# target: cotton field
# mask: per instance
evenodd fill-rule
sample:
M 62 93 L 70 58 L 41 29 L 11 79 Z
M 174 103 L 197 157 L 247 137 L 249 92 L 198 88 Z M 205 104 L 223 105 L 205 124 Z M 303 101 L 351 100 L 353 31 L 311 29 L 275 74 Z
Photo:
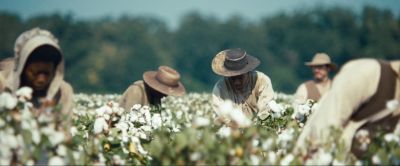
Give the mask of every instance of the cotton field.
M 317 148 L 304 155 L 293 151 L 297 138 L 308 118 L 319 104 L 309 100 L 304 103 L 300 103 L 294 100 L 292 96 L 283 94 L 277 94 L 274 100 L 266 104 L 271 108 L 270 112 L 257 118 L 249 119 L 239 110 L 233 107 L 231 102 L 227 101 L 215 110 L 211 102 L 211 94 L 205 94 L 191 93 L 183 97 L 168 97 L 163 99 L 160 108 L 135 105 L 128 111 L 124 111 L 118 104 L 119 95 L 111 94 L 104 95 L 94 94 L 77 94 L 74 99 L 75 103 L 72 116 L 73 123 L 67 127 L 55 122 L 51 108 L 39 115 L 32 111 L 32 103 L 26 102 L 30 97 L 31 90 L 23 89 L 15 96 L 5 93 L 0 94 L 0 147 L 0 164 L 21 163 L 25 165 L 42 164 L 58 165 L 83 164 L 103 164 L 181 165 L 185 164 L 196 165 L 214 164 L 233 165 L 245 164 L 250 165 L 278 164 L 283 165 L 295 164 L 324 165 L 331 164 L 335 165 L 348 164 L 362 165 L 371 164 L 400 164 L 399 135 L 392 133 L 382 135 L 378 137 L 368 137 L 368 133 L 364 131 L 357 132 L 357 139 L 363 139 L 362 147 L 368 151 L 368 158 L 358 159 L 351 155 L 344 153 L 340 143 L 337 138 L 339 131 L 332 130 L 332 139 L 330 143 Z

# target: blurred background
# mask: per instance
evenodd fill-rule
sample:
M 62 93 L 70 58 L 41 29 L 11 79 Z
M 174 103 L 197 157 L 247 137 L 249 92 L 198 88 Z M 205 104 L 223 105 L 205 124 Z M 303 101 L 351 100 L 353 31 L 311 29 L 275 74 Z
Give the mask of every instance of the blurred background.
M 121 93 L 133 82 L 142 78 L 143 71 L 156 70 L 159 65 L 167 65 L 177 69 L 181 74 L 182 80 L 188 91 L 197 92 L 211 92 L 214 84 L 219 78 L 211 69 L 211 60 L 221 50 L 239 47 L 244 49 L 250 54 L 260 59 L 261 63 L 258 70 L 270 76 L 275 90 L 287 93 L 293 93 L 301 82 L 312 78 L 311 70 L 304 66 L 304 62 L 310 61 L 316 52 L 327 52 L 339 66 L 351 59 L 370 57 L 384 59 L 400 59 L 400 0 L 358 0 L 354 1 L 344 0 L 254 0 L 250 1 L 238 0 L 204 0 L 200 1 L 188 0 L 122 0 L 118 1 L 100 0 L 70 0 L 66 1 L 56 0 L 0 0 L 0 59 L 12 56 L 14 43 L 19 34 L 34 27 L 39 27 L 50 30 L 59 40 L 66 60 L 66 80 L 70 82 L 77 92 L 96 93 Z

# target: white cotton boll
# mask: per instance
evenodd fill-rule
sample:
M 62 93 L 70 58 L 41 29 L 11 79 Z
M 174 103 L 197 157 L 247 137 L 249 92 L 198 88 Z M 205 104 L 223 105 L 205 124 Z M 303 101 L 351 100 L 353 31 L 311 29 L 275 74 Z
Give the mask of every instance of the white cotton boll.
M 106 121 L 110 120 L 111 116 L 108 114 L 106 114 L 103 116 Z
M 225 138 L 230 137 L 231 133 L 231 128 L 229 127 L 224 126 L 222 127 L 218 130 L 217 135 L 219 135 L 221 137 Z
M 32 94 L 33 90 L 29 87 L 24 86 L 24 87 L 21 88 L 17 90 L 15 94 L 23 101 L 30 101 L 28 100 L 32 99 Z
M 293 138 L 293 131 L 294 133 L 293 129 L 287 129 L 289 130 L 285 130 L 280 134 L 278 136 L 278 141 L 281 145 L 285 145 L 286 143 L 291 141 Z
M 267 119 L 270 114 L 268 111 L 262 111 L 258 112 L 257 116 L 260 120 L 264 120 Z
M 162 126 L 162 122 L 161 115 L 158 113 L 157 113 L 153 115 L 152 118 L 152 125 L 153 129 L 157 129 Z
M 369 133 L 368 130 L 367 130 L 362 129 L 358 131 L 355 136 L 357 138 L 369 137 Z
M 254 139 L 253 141 L 252 139 L 252 145 L 253 147 L 257 147 L 259 145 L 260 141 L 258 139 Z
M 117 128 L 123 131 L 124 131 L 128 130 L 129 126 L 129 124 L 125 122 L 120 122 L 115 125 L 116 127 Z
M 242 127 L 247 127 L 251 125 L 251 120 L 247 118 L 247 117 L 241 110 L 237 109 L 232 109 L 234 110 L 230 111 L 229 117 L 234 121 L 236 122 L 239 127 L 244 128 Z
M 230 111 L 234 109 L 233 107 L 233 103 L 229 100 L 225 100 L 222 104 L 220 104 L 218 108 L 217 113 L 219 116 L 223 116 L 228 115 Z
M 139 116 L 138 121 L 140 124 L 145 124 L 146 122 L 145 118 L 144 117 L 140 117 Z
M 8 135 L 4 136 L 4 137 L 6 141 L 4 142 L 7 142 L 9 147 L 14 149 L 18 147 L 18 144 L 17 137 L 13 135 Z
M 99 117 L 101 118 L 97 118 L 95 121 L 94 126 L 94 130 L 93 130 L 95 134 L 99 134 L 99 133 L 103 132 L 104 128 L 106 128 L 106 125 L 108 129 L 108 125 L 106 121 L 103 117 Z
M 381 165 L 382 163 L 382 162 L 378 155 L 375 154 L 372 158 L 372 163 L 376 165 Z
M 70 134 L 73 136 L 75 136 L 78 132 L 77 128 L 74 126 L 73 125 L 70 129 Z
M 52 133 L 52 135 L 51 135 L 49 140 L 52 145 L 55 146 L 61 143 L 65 140 L 65 136 L 63 132 L 54 131 L 56 132 Z
M 359 160 L 357 160 L 354 165 L 357 166 L 363 166 L 363 163 Z
M 63 157 L 67 155 L 67 149 L 64 145 L 60 145 L 58 146 L 56 151 L 59 156 L 63 156 Z
M 144 115 L 146 125 L 147 124 L 151 124 L 152 117 L 151 116 L 150 112 L 146 112 Z
M 271 149 L 271 148 L 273 144 L 273 139 L 269 138 L 267 140 L 263 142 L 262 147 L 263 150 L 267 150 Z
M 29 160 L 25 163 L 26 166 L 34 166 L 35 165 L 35 162 L 32 159 Z M 2 164 L 0 164 L 1 166 Z M 1 163 L 1 162 L 0 162 Z M 7 165 L 8 165 L 8 164 Z
M 271 165 L 275 165 L 277 161 L 277 157 L 275 153 L 270 151 L 269 153 L 268 151 L 268 164 Z
M 113 158 L 113 164 L 118 165 L 125 165 L 125 160 L 121 159 L 122 158 L 118 155 L 113 155 L 112 160 Z
M 294 157 L 292 154 L 290 154 L 286 155 L 280 162 L 280 165 L 291 165 L 289 164 L 293 161 Z
M 196 117 L 193 122 L 193 125 L 199 127 L 208 126 L 210 124 L 210 120 L 208 118 L 200 117 Z
M 347 165 L 342 161 L 340 161 L 336 159 L 334 159 L 332 163 L 332 165 L 336 166 L 339 165 L 337 166 L 342 166 Z
M 121 138 L 122 142 L 127 143 L 129 140 L 129 136 L 126 130 L 122 130 Z
M 269 108 L 270 108 L 272 112 L 277 114 L 281 114 L 285 111 L 284 110 L 283 106 L 275 102 L 277 101 L 273 100 L 270 100 L 272 101 L 268 102 L 268 104 L 267 104 Z
M 40 132 L 36 129 L 32 129 L 34 130 L 31 130 L 32 140 L 37 146 L 39 144 L 41 140 L 41 136 Z
M 318 152 L 317 161 L 316 165 L 329 165 L 332 161 L 333 158 L 332 155 L 323 151 L 322 150 L 319 154 Z
M 297 106 L 297 110 L 296 111 L 300 114 L 304 115 L 308 115 L 310 113 L 311 107 L 310 109 L 309 105 L 305 104 L 302 104 Z
M 190 160 L 192 161 L 196 161 L 200 159 L 201 159 L 201 153 L 197 152 L 193 153 L 190 155 Z
M 136 122 L 138 119 L 139 118 L 136 112 L 131 112 L 129 115 L 129 121 L 132 122 Z
M 180 110 L 176 112 L 176 118 L 178 119 L 182 119 L 183 113 L 183 111 L 180 111 Z
M 124 112 L 124 109 L 119 107 L 117 110 L 117 114 L 121 116 Z
M 106 110 L 106 107 L 108 106 L 105 106 L 101 107 L 95 110 L 96 114 L 96 116 L 103 116 L 105 114 Z
M 385 134 L 384 139 L 385 141 L 389 143 L 390 142 L 395 142 L 399 143 L 400 141 L 400 140 L 399 136 L 396 135 L 392 133 L 388 133 L 390 134 Z
M 142 126 L 139 128 L 146 132 L 151 132 L 152 130 L 151 131 L 151 126 L 150 126 L 144 125 L 146 126 Z
M 260 158 L 255 155 L 251 155 L 250 158 L 252 165 L 260 165 Z
M 74 159 L 75 160 L 79 160 L 79 159 L 81 155 L 79 152 L 74 151 L 72 154 Z
M 48 164 L 49 166 L 53 166 L 53 165 L 55 166 L 66 165 L 63 159 L 59 156 L 54 156 L 50 158 Z
M 137 144 L 136 142 L 136 146 L 139 153 L 143 155 L 147 155 L 148 153 L 148 152 L 144 150 L 144 149 L 140 143 L 139 141 Z
M 400 105 L 399 100 L 391 100 L 386 103 L 386 108 L 390 110 L 390 111 L 394 111 L 400 107 Z
M 18 100 L 10 94 L 5 92 L 0 94 L 0 110 L 4 110 L 5 109 L 10 110 L 16 107 L 17 105 Z
M 10 165 L 11 161 L 11 158 L 5 158 L 1 157 L 0 160 L 0 165 Z
M 146 140 L 147 139 L 147 135 L 145 133 L 141 132 L 138 133 L 139 137 L 140 138 Z

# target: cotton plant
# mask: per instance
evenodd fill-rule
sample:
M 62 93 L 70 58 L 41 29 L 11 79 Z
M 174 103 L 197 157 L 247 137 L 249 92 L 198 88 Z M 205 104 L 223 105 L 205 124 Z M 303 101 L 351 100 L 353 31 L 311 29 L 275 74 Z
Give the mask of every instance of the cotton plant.
M 63 127 L 58 125 L 52 108 L 46 108 L 45 111 L 38 114 L 38 110 L 35 110 L 30 102 L 32 98 L 32 90 L 28 87 L 22 87 L 16 91 L 15 96 L 7 92 L 0 93 L 0 134 L 3 139 L 0 139 L 0 146 L 2 147 L 0 151 L 0 164 L 5 165 L 22 163 L 31 164 L 51 164 L 54 160 L 42 160 L 56 158 L 63 161 L 64 164 L 73 164 L 73 157 L 66 154 L 73 151 L 67 145 L 68 140 Z M 49 149 L 56 149 L 53 151 Z
M 37 117 L 29 111 L 23 112 L 24 107 L 27 111 L 32 106 L 29 102 L 29 89 L 20 90 L 20 97 L 9 94 L 0 93 L 0 134 L 5 139 L 0 139 L 0 146 L 5 147 L 0 149 L 0 165 L 10 164 L 10 156 L 27 156 L 18 160 L 29 165 L 38 164 L 35 156 L 23 154 L 42 154 L 31 150 L 45 145 L 52 148 L 48 155 L 48 160 L 46 164 L 78 164 L 101 165 L 111 164 L 116 165 L 186 165 L 205 165 L 213 163 L 224 165 L 276 165 L 309 164 L 338 165 L 349 164 L 353 165 L 378 164 L 398 164 L 400 156 L 399 137 L 399 132 L 383 133 L 374 137 L 370 137 L 366 158 L 356 159 L 345 152 L 335 133 L 323 144 L 308 152 L 306 156 L 294 153 L 293 149 L 302 126 L 318 105 L 310 100 L 303 103 L 296 102 L 293 96 L 281 93 L 277 93 L 271 103 L 266 103 L 271 110 L 265 119 L 256 118 L 250 121 L 239 109 L 234 108 L 232 103 L 228 102 L 219 106 L 219 110 L 214 110 L 211 101 L 211 94 L 190 93 L 182 97 L 176 97 L 170 96 L 163 98 L 160 107 L 151 107 L 136 105 L 129 110 L 124 110 L 118 106 L 120 95 L 78 94 L 74 97 L 75 105 L 73 109 L 73 126 L 69 127 L 67 131 L 60 130 L 59 126 L 49 117 L 45 116 Z M 26 119 L 22 125 L 27 134 L 23 134 L 11 126 L 10 122 L 16 119 Z M 221 114 L 231 122 L 239 124 L 240 127 L 226 123 L 217 123 Z M 387 102 L 387 108 L 394 111 L 399 107 L 397 101 Z M 71 135 L 72 139 L 65 137 L 66 132 Z M 66 144 L 70 139 L 73 145 Z M 24 140 L 29 136 L 28 143 Z

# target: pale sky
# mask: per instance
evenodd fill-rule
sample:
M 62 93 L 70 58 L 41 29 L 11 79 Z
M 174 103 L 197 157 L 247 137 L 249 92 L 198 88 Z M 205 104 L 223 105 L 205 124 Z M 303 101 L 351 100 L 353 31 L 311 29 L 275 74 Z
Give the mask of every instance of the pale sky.
M 398 15 L 400 12 L 400 0 L 0 0 L 0 11 L 10 11 L 18 14 L 24 18 L 28 18 L 33 16 L 58 12 L 63 14 L 70 13 L 77 19 L 96 19 L 104 17 L 116 18 L 122 15 L 145 16 L 152 16 L 158 18 L 167 22 L 169 26 L 176 27 L 183 15 L 191 11 L 197 11 L 207 16 L 213 16 L 219 19 L 226 19 L 233 15 L 239 15 L 251 21 L 256 21 L 263 17 L 272 15 L 281 12 L 290 12 L 298 10 L 311 8 L 317 6 L 343 6 L 352 9 L 356 11 L 360 11 L 364 5 L 369 5 L 391 10 Z

